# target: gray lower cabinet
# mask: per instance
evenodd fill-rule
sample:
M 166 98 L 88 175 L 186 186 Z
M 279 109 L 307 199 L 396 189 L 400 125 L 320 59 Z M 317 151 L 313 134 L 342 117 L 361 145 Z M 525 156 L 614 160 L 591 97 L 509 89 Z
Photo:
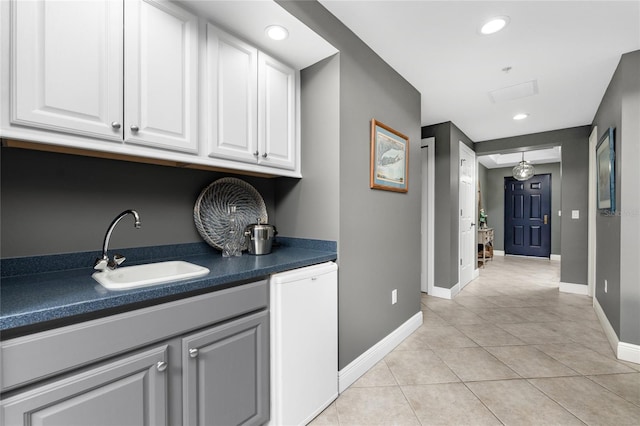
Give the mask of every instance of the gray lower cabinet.
M 1 426 L 52 425 L 77 426 L 248 425 L 260 425 L 269 421 L 269 320 L 267 283 L 265 280 L 207 294 L 0 342 L 1 385 L 0 422 Z
M 259 425 L 269 421 L 269 367 L 268 312 L 264 311 L 187 337 L 182 339 L 183 366 L 183 407 L 184 425 L 220 426 L 237 425 Z
M 44 426 L 61 425 L 98 425 L 102 426 L 131 425 L 143 425 L 154 426 L 167 424 L 167 346 L 161 346 L 125 357 L 99 367 L 82 372 L 17 395 L 2 402 L 2 424 L 7 426 L 18 425 L 40 425 Z

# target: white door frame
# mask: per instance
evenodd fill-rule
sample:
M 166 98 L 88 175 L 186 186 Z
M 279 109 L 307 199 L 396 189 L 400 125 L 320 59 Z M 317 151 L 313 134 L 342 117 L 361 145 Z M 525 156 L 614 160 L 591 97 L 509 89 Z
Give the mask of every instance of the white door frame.
M 587 290 L 589 296 L 595 297 L 596 263 L 596 221 L 597 211 L 596 207 L 597 187 L 596 154 L 596 147 L 598 140 L 598 133 L 597 126 L 594 127 L 589 137 L 589 167 L 588 212 L 588 285 Z
M 460 182 L 462 178 L 462 172 L 464 167 L 472 167 L 471 174 L 471 191 L 466 196 L 472 199 L 464 199 L 465 194 L 459 186 L 459 199 L 458 210 L 460 211 L 459 220 L 459 227 L 458 262 L 459 289 L 462 290 L 474 277 L 476 267 L 475 226 L 477 214 L 476 210 L 478 205 L 475 202 L 475 197 L 477 185 L 476 168 L 476 153 L 461 141 L 459 141 L 460 160 L 458 164 L 458 177 Z M 468 247 L 468 251 L 465 255 L 461 241 L 463 237 L 467 232 L 471 232 L 470 237 L 472 240 Z M 463 217 L 464 203 L 466 200 L 467 206 L 472 206 L 469 210 L 470 218 L 466 216 Z M 463 269 L 470 268 L 467 274 L 463 278 Z M 469 262 L 465 266 L 463 260 L 468 256 Z M 464 165 L 468 160 L 471 165 Z
M 435 198 L 434 194 L 435 186 L 435 138 L 431 137 L 422 139 L 421 144 L 422 177 L 421 218 L 421 291 L 433 295 L 434 279 L 434 230 Z

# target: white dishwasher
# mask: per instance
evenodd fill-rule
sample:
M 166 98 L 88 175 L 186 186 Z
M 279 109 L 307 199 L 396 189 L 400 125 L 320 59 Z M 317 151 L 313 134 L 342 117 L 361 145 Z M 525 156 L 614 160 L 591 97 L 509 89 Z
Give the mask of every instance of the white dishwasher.
M 332 262 L 320 264 L 273 275 L 270 280 L 271 416 L 270 426 L 290 426 L 307 424 L 338 397 L 337 287 L 337 265 Z

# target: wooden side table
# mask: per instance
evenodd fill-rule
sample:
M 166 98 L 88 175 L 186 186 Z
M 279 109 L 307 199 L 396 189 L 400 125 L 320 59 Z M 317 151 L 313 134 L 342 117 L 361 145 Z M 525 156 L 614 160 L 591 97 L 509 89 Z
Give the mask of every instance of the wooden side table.
M 484 267 L 486 263 L 487 259 L 487 251 L 489 251 L 489 259 L 493 259 L 493 250 L 494 232 L 494 228 L 478 228 L 478 244 L 482 244 L 482 255 L 478 254 L 478 259 L 482 261 L 482 266 Z

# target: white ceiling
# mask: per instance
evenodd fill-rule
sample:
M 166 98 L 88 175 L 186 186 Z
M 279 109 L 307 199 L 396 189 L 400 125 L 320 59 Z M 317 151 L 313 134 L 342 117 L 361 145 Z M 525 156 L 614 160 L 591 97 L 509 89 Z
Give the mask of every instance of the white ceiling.
M 622 54 L 640 49 L 640 1 L 428 1 L 318 0 L 418 90 L 422 98 L 422 126 L 452 121 L 475 142 L 590 124 Z M 538 94 L 509 100 L 511 94 L 500 91 L 494 93 L 501 100 L 493 103 L 490 92 L 534 81 Z M 489 36 L 480 35 L 478 29 L 487 19 L 499 15 L 510 16 L 510 23 L 503 31 Z M 531 115 L 525 120 L 515 121 L 511 118 L 520 111 Z M 506 67 L 511 67 L 509 73 L 501 70 Z
M 297 69 L 303 69 L 337 52 L 335 48 L 272 0 L 174 0 L 208 21 L 240 38 Z M 276 41 L 269 39 L 265 34 L 266 27 L 275 24 L 283 26 L 289 31 L 289 36 L 286 40 Z
M 502 153 L 480 156 L 477 157 L 479 163 L 489 169 L 508 167 L 512 167 L 518 164 L 523 158 L 523 152 L 512 152 L 510 153 Z M 561 147 L 559 146 L 549 148 L 524 152 L 524 160 L 532 164 L 556 163 L 561 161 Z

